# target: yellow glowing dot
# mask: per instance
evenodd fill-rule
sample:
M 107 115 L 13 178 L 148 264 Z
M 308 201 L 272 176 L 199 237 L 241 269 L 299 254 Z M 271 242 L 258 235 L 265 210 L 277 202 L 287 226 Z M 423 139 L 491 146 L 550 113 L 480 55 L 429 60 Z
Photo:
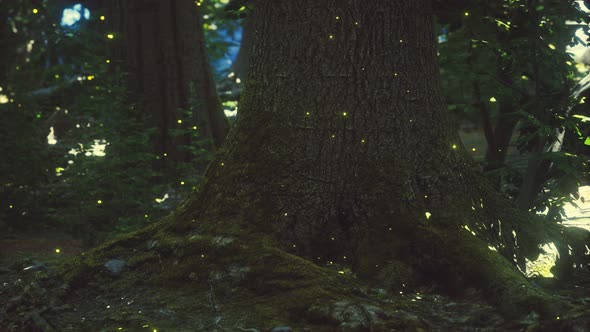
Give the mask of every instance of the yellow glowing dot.
M 472 152 L 476 152 L 476 148 L 474 146 L 472 149 Z
M 457 149 L 457 145 L 455 144 L 453 144 L 452 147 L 452 149 Z
M 197 126 L 193 126 L 193 130 L 197 130 L 198 127 Z
M 284 213 L 284 216 L 288 216 L 288 213 Z
M 105 20 L 105 16 L 103 14 L 101 17 L 100 15 L 100 20 L 103 21 Z
M 333 39 L 334 37 L 334 35 L 330 34 L 329 37 L 329 39 Z
M 118 330 L 123 330 L 123 328 L 122 327 L 118 327 Z
M 179 124 L 182 124 L 182 120 L 178 119 L 180 120 L 177 120 L 178 125 Z
M 359 24 L 359 22 L 355 22 L 355 26 L 358 26 Z
M 97 204 L 102 204 L 102 200 L 97 200 Z
M 338 16 L 336 16 L 335 19 L 338 20 L 341 18 Z
M 400 39 L 399 42 L 402 43 L 403 43 L 403 39 Z
M 150 216 L 147 214 L 145 214 L 144 217 L 147 218 Z
M 166 157 L 167 155 L 167 153 L 164 153 L 163 156 Z
M 185 183 L 186 182 L 182 181 L 181 180 L 180 185 L 185 185 Z
M 296 245 L 294 243 L 293 248 L 296 248 Z
M 366 143 L 366 141 L 367 140 L 363 139 L 362 138 L 361 143 L 365 144 L 363 143 Z
M 548 44 L 548 47 L 553 50 L 557 49 L 556 48 L 553 44 Z
M 394 76 L 398 76 L 398 73 L 396 72 L 395 71 Z
M 113 39 L 114 38 L 114 34 L 107 34 L 107 38 L 109 39 Z
M 225 165 L 224 162 L 220 162 L 222 163 L 219 165 L 224 166 Z
M 560 316 L 558 316 L 557 315 L 556 320 L 560 320 Z
M 201 254 L 201 258 L 204 258 L 206 256 L 203 254 Z
M 32 10 L 33 14 L 37 14 L 38 13 L 38 9 L 35 8 Z
M 13 207 L 13 205 L 9 205 L 9 208 L 12 209 Z
M 55 79 L 59 79 L 60 77 L 60 75 L 59 74 L 55 74 L 54 77 Z
M 87 80 L 91 81 L 92 80 L 96 77 L 93 75 L 89 75 L 88 77 L 87 75 Z
M 106 59 L 106 63 L 110 63 L 110 59 Z
M 331 137 L 334 138 L 335 138 L 335 134 L 332 134 Z
M 309 116 L 310 116 L 310 112 L 306 112 L 306 115 Z
M 60 253 L 62 251 L 58 248 L 56 248 L 55 251 L 56 253 Z
M 431 215 L 431 213 L 429 212 L 425 212 L 426 219 L 430 219 Z
M 343 271 L 338 271 L 339 274 L 345 274 L 345 272 Z
M 491 97 L 489 100 L 490 102 L 494 103 L 498 100 L 494 97 Z
M 342 114 L 345 118 L 347 116 L 347 112 L 343 112 Z
M 471 14 L 469 12 L 465 12 L 464 14 L 465 16 L 469 16 Z

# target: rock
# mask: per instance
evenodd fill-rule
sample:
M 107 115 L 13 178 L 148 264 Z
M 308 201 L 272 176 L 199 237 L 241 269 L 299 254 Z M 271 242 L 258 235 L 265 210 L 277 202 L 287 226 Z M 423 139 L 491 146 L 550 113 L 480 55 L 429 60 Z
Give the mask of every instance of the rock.
M 37 312 L 35 312 L 29 315 L 29 326 L 32 328 L 31 331 L 35 331 L 37 328 L 39 331 L 50 332 L 57 331 Z
M 293 332 L 293 329 L 287 326 L 282 326 L 280 327 L 275 327 L 270 331 L 273 332 Z
M 111 274 L 116 276 L 121 274 L 122 271 L 126 265 L 126 261 L 117 259 L 113 259 L 111 260 L 110 260 L 106 263 L 104 265 Z
M 43 263 L 33 262 L 33 264 L 31 265 L 29 265 L 23 268 L 23 271 L 33 272 L 36 271 L 47 270 L 47 266 Z
M 246 274 L 252 270 L 248 267 L 242 267 L 235 265 L 233 265 L 229 267 L 228 272 L 229 276 L 234 279 L 241 280 L 245 279 Z
M 218 236 L 213 239 L 213 244 L 219 247 L 222 247 L 227 245 L 233 242 L 234 240 L 235 239 L 228 237 Z
M 158 246 L 158 241 L 156 240 L 150 240 L 149 242 L 148 240 L 147 246 L 148 250 L 151 250 Z

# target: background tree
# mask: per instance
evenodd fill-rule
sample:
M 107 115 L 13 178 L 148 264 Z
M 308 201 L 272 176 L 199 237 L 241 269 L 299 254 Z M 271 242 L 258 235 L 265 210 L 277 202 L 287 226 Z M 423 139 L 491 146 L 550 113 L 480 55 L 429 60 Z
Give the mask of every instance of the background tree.
M 155 145 L 157 154 L 162 156 L 162 160 L 187 161 L 188 155 L 182 151 L 181 146 L 188 146 L 196 143 L 189 140 L 190 136 L 175 134 L 179 128 L 200 127 L 201 139 L 211 139 L 217 147 L 222 143 L 229 127 L 220 103 L 210 69 L 204 37 L 202 19 L 199 10 L 201 2 L 188 1 L 114 1 L 112 21 L 116 30 L 120 31 L 124 37 L 120 45 L 124 50 L 123 58 L 129 77 L 130 90 L 158 129 Z M 183 114 L 182 110 L 189 113 Z

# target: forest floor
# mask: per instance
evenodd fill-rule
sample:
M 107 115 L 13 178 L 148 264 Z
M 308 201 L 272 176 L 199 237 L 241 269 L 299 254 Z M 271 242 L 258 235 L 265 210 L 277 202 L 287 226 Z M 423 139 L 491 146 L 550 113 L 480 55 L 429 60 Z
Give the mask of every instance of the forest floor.
M 255 326 L 242 325 L 236 320 L 229 321 L 212 309 L 205 313 L 185 315 L 176 306 L 169 303 L 150 301 L 148 295 L 157 290 L 143 288 L 129 289 L 124 296 L 100 293 L 100 285 L 94 293 L 72 296 L 66 305 L 47 302 L 37 311 L 20 314 L 19 320 L 28 320 L 41 329 L 32 331 L 80 331 L 84 329 L 92 331 L 267 331 Z M 410 329 L 401 328 L 397 331 L 554 331 L 539 325 L 539 316 L 532 311 L 528 316 L 515 319 L 506 319 L 498 309 L 484 302 L 476 292 L 468 290 L 460 295 L 451 296 L 439 294 L 436 289 L 418 289 L 393 292 L 367 286 L 363 291 L 363 296 L 377 303 L 392 303 L 404 309 L 395 311 L 395 318 L 405 322 L 405 327 L 414 326 Z M 60 263 L 85 251 L 81 241 L 61 234 L 48 234 L 43 237 L 33 237 L 29 234 L 0 237 L 0 332 L 11 331 L 22 331 L 10 326 L 11 315 L 10 311 L 28 301 L 22 294 L 42 297 L 48 292 L 35 281 L 34 274 L 39 271 L 50 273 Z M 533 284 L 570 303 L 590 307 L 590 270 L 578 270 L 568 281 L 560 281 L 550 278 L 540 278 L 532 280 Z M 579 208 L 567 207 L 566 212 L 573 225 L 590 229 L 590 186 L 580 191 Z M 325 329 L 309 328 L 303 320 L 300 324 L 272 330 L 276 332 L 301 331 L 382 331 L 378 329 Z M 231 305 L 219 297 L 215 305 L 209 301 L 201 299 L 200 307 Z M 573 326 L 566 331 L 590 331 L 590 326 Z M 136 314 L 123 319 L 120 312 L 132 312 Z M 176 297 L 179 294 L 168 294 L 168 299 Z M 118 307 L 119 315 L 111 313 Z M 57 320 L 59 328 L 52 328 Z

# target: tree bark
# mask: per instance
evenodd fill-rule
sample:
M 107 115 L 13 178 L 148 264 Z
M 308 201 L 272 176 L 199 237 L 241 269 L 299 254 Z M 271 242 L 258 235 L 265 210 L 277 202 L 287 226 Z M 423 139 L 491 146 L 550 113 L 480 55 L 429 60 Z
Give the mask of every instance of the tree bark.
M 370 2 L 299 1 L 256 2 L 257 13 L 261 19 L 256 22 L 257 39 L 252 50 L 252 64 L 239 116 L 226 144 L 209 167 L 200 191 L 178 210 L 176 228 L 235 235 L 247 233 L 270 236 L 283 249 L 319 263 L 334 262 L 352 267 L 362 276 L 377 276 L 391 261 L 403 261 L 421 272 L 416 278 L 429 279 L 430 272 L 445 271 L 445 281 L 457 280 L 492 291 L 499 302 L 526 284 L 525 278 L 484 244 L 484 240 L 510 260 L 536 255 L 536 239 L 522 231 L 533 217 L 518 211 L 489 185 L 463 151 L 458 136 L 450 131 L 438 73 L 432 14 L 429 1 Z M 488 261 L 493 267 L 482 270 L 468 265 L 478 266 L 480 261 Z M 465 250 L 463 257 L 450 257 L 453 250 Z
M 176 129 L 187 129 L 196 124 L 200 129 L 202 139 L 211 139 L 216 148 L 221 145 L 229 128 L 217 95 L 209 64 L 202 27 L 200 11 L 193 0 L 174 1 L 145 0 L 116 2 L 114 24 L 123 35 L 125 41 L 123 58 L 126 63 L 131 91 L 144 110 L 151 118 L 158 131 L 155 141 L 155 149 L 158 154 L 172 160 L 187 160 L 187 157 L 178 146 L 192 144 L 186 134 L 176 138 L 172 132 Z M 189 111 L 191 115 L 182 114 L 181 110 Z

